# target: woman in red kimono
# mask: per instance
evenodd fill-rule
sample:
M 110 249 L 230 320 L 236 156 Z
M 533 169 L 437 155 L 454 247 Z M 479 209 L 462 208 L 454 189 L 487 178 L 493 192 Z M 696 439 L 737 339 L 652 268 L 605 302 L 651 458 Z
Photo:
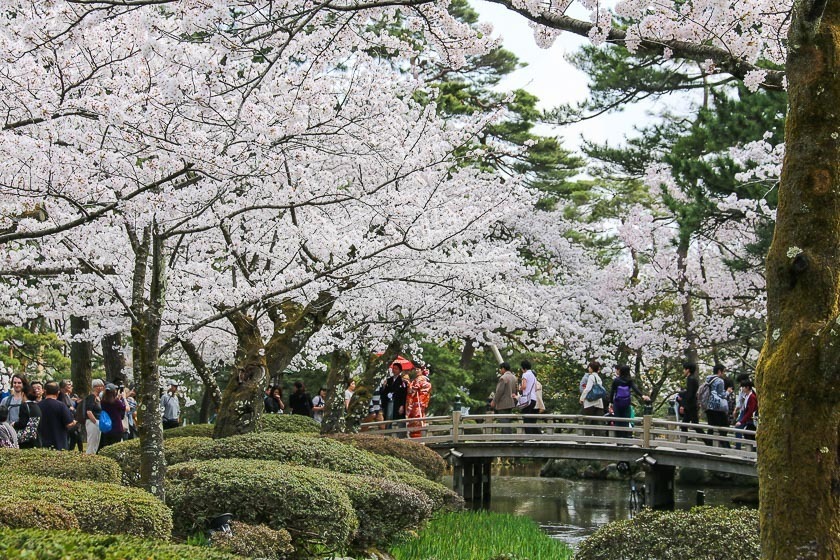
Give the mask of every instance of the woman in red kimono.
M 423 429 L 426 425 L 425 418 L 429 402 L 432 386 L 427 376 L 428 370 L 417 368 L 414 380 L 409 383 L 407 391 L 406 408 L 407 427 L 410 437 L 415 438 L 422 437 L 423 433 Z

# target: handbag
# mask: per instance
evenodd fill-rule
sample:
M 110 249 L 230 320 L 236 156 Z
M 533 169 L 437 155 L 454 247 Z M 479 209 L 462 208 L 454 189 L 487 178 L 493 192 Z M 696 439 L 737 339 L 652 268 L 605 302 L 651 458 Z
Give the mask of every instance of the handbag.
M 589 393 L 585 396 L 585 400 L 590 402 L 600 400 L 598 399 L 603 399 L 607 396 L 607 392 L 601 383 L 596 382 L 593 386 Z
M 30 413 L 30 416 L 25 427 L 18 431 L 17 430 L 18 442 L 19 444 L 32 442 L 37 440 L 38 434 L 38 428 L 40 421 L 40 416 L 32 416 Z M 26 403 L 28 412 L 30 403 Z
M 100 432 L 104 434 L 109 432 L 113 429 L 112 422 L 110 416 L 107 412 L 103 410 L 100 415 L 98 425 Z

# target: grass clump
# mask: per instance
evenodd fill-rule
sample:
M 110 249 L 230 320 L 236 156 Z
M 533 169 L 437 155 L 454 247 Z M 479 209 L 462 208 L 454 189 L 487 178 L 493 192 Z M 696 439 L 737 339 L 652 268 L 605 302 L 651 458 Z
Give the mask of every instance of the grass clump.
M 759 560 L 760 552 L 758 511 L 749 509 L 734 509 L 722 507 L 697 507 L 687 511 L 677 511 L 671 512 L 644 510 L 633 519 L 617 521 L 605 525 L 582 542 L 576 556 L 575 560 L 600 560 L 604 558 L 620 558 L 624 560 L 682 560 L 692 558 L 702 558 L 706 560 L 727 560 L 734 558 L 745 560 Z
M 121 473 L 119 465 L 112 460 L 103 456 L 82 454 L 68 451 L 58 451 L 50 449 L 0 449 L 0 472 L 14 474 L 54 477 L 66 480 L 105 482 L 119 484 Z
M 0 529 L 0 558 L 11 560 L 122 560 L 130 559 L 167 560 L 243 560 L 238 557 L 211 548 L 172 544 L 166 542 L 119 535 L 94 535 L 76 531 L 39 530 L 33 529 L 19 530 Z
M 434 518 L 419 535 L 392 548 L 391 553 L 396 560 L 494 560 L 498 559 L 513 560 L 571 560 L 572 552 L 565 544 L 546 535 L 533 520 L 515 515 L 481 511 L 475 512 L 447 513 Z

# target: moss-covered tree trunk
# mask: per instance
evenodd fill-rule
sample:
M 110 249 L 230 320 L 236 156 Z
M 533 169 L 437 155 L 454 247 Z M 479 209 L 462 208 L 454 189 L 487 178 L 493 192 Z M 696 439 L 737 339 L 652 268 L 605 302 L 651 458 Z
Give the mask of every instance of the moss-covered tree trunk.
M 211 411 L 218 412 L 222 401 L 222 394 L 214 376 L 203 359 L 198 349 L 192 341 L 188 340 L 181 340 L 181 345 L 184 350 L 202 382 L 205 388 L 201 411 L 202 418 L 208 418 Z M 201 421 L 206 423 L 206 419 Z
M 142 240 L 133 239 L 132 243 L 135 253 L 135 263 L 133 279 L 131 334 L 132 338 L 133 366 L 138 384 L 138 407 L 137 411 L 140 440 L 140 473 L 142 486 L 152 494 L 164 501 L 165 460 L 163 450 L 162 418 L 160 412 L 160 374 L 159 369 L 160 331 L 165 298 L 166 261 L 164 253 L 163 240 L 157 233 L 157 224 L 153 224 L 153 229 L 146 227 Z M 149 257 L 151 257 L 151 277 L 147 297 L 145 285 Z M 151 256 L 149 250 L 151 244 Z
M 341 349 L 336 349 L 330 355 L 330 361 L 326 383 L 327 393 L 323 419 L 321 429 L 322 434 L 345 432 L 345 420 L 344 389 L 349 378 L 350 353 Z
M 83 397 L 91 392 L 92 373 L 92 352 L 91 343 L 87 341 L 74 340 L 70 346 L 71 370 L 71 378 L 73 382 L 74 390 L 77 394 Z M 85 333 L 88 329 L 88 319 L 71 315 L 70 320 L 71 333 L 74 337 Z
M 233 326 L 237 336 L 237 352 L 232 374 L 223 395 L 213 434 L 214 438 L 222 438 L 252 432 L 256 430 L 259 417 L 264 410 L 263 393 L 267 377 L 266 351 L 256 319 L 238 311 L 228 317 Z
M 768 560 L 840 559 L 840 408 L 836 394 L 840 388 L 840 0 L 824 2 L 797 2 L 789 36 L 789 52 L 786 65 L 789 93 L 789 111 L 786 124 L 786 151 L 781 180 L 776 230 L 767 261 L 768 329 L 757 372 L 761 420 L 758 436 L 762 557 Z
M 699 361 L 699 357 L 697 347 L 697 336 L 694 327 L 694 323 L 693 300 L 690 289 L 687 284 L 687 265 L 690 239 L 689 234 L 681 232 L 679 245 L 677 249 L 678 259 L 678 272 L 679 276 L 677 286 L 677 290 L 681 299 L 681 308 L 685 340 L 684 354 L 687 361 L 695 364 Z

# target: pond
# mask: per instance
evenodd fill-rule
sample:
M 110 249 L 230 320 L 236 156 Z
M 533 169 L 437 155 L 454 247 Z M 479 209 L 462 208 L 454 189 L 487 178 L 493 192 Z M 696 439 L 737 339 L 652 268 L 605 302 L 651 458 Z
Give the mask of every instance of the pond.
M 494 469 L 492 476 L 492 499 L 488 510 L 527 516 L 537 521 L 546 533 L 574 547 L 584 538 L 606 523 L 630 517 L 630 481 L 548 478 L 539 477 L 539 465 L 520 465 L 508 468 Z M 706 505 L 725 505 L 735 507 L 731 500 L 734 495 L 743 492 L 742 488 L 724 487 L 699 487 L 678 485 L 676 489 L 676 508 L 687 509 L 695 505 L 697 490 L 704 490 Z M 445 480 L 451 489 L 452 476 Z M 644 485 L 637 483 L 640 489 Z

